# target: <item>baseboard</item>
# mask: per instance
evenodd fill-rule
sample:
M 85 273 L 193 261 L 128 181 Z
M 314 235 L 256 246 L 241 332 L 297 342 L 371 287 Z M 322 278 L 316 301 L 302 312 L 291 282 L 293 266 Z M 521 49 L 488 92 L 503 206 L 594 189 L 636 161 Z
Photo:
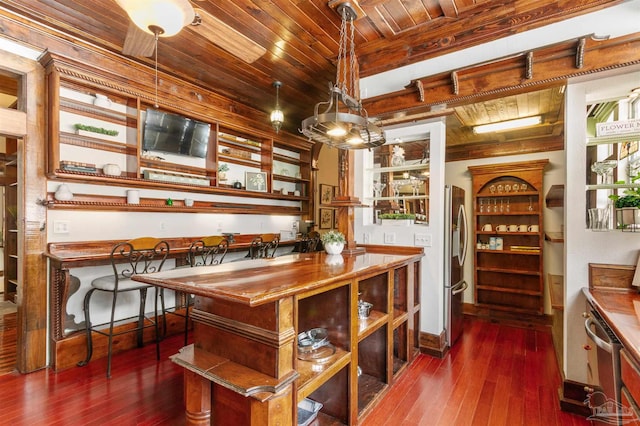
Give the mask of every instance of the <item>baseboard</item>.
M 78 362 L 85 359 L 87 350 L 86 341 L 86 335 L 84 331 L 79 331 L 61 340 L 52 342 L 50 366 L 55 372 L 60 371 L 68 368 L 75 367 Z M 136 333 L 133 332 L 119 335 L 113 342 L 113 353 L 119 352 L 137 347 Z M 107 336 L 95 333 L 93 335 L 93 352 L 92 361 L 107 356 Z M 167 324 L 167 336 L 184 332 L 184 318 L 174 315 L 169 314 L 166 316 Z M 146 328 L 143 333 L 143 341 L 145 345 L 150 344 L 155 344 L 154 328 Z M 135 322 L 115 326 L 114 331 L 118 332 L 135 327 Z
M 474 304 L 468 303 L 463 303 L 463 312 L 465 316 L 470 316 L 497 323 L 519 327 L 532 328 L 539 328 L 543 329 L 552 325 L 553 319 L 553 315 L 541 315 L 521 313 L 517 313 L 506 311 L 479 307 Z
M 589 408 L 584 402 L 587 398 L 588 393 L 587 388 L 592 387 L 592 386 L 577 382 L 564 379 L 562 385 L 558 390 L 561 410 L 570 413 L 587 417 L 593 414 Z
M 445 356 L 449 349 L 446 345 L 446 337 L 444 331 L 437 335 L 424 332 L 420 332 L 419 338 L 420 352 L 434 357 L 441 358 Z

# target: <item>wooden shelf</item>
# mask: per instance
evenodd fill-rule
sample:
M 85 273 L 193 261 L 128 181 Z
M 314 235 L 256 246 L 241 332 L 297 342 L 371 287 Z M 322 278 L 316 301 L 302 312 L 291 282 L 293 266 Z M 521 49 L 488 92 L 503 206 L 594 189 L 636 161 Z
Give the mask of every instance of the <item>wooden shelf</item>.
M 317 389 L 330 378 L 344 367 L 348 365 L 351 359 L 351 353 L 337 347 L 335 354 L 327 361 L 322 363 L 300 360 L 297 361 L 297 370 L 300 376 L 296 381 L 298 392 L 298 402 L 307 397 Z
M 552 185 L 549 190 L 545 198 L 546 208 L 558 207 L 564 207 L 564 185 Z
M 561 232 L 554 232 L 546 231 L 545 234 L 545 240 L 552 242 L 559 243 L 565 242 L 564 241 L 564 234 Z
M 551 305 L 553 309 L 560 310 L 564 310 L 564 277 L 561 275 L 547 274 L 547 280 L 550 296 Z

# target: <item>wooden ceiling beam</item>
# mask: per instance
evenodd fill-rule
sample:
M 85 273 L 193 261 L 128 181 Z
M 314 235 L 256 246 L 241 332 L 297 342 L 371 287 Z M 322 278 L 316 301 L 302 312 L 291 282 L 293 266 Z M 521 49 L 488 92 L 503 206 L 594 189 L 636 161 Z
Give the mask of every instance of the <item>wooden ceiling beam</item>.
M 405 89 L 392 93 L 364 100 L 363 104 L 370 116 L 384 121 L 396 118 L 400 115 L 412 116 L 413 111 L 423 111 L 428 107 L 441 104 L 458 105 L 501 96 L 506 93 L 521 92 L 552 86 L 563 82 L 570 78 L 633 65 L 640 64 L 640 32 L 611 40 L 595 41 L 589 38 L 584 43 L 583 63 L 581 68 L 576 68 L 576 53 L 581 43 L 579 39 L 557 44 L 539 49 L 534 51 L 531 78 L 527 79 L 527 67 L 525 59 L 526 53 L 454 71 L 457 78 L 457 95 L 453 83 L 451 71 L 419 79 L 422 89 L 418 90 L 419 84 L 412 82 Z M 424 97 L 424 103 L 419 100 Z

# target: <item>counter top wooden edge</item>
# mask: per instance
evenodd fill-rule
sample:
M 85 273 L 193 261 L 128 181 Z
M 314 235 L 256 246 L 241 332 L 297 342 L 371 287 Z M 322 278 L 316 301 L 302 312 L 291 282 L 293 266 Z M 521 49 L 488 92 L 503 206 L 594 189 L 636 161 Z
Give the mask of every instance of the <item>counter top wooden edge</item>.
M 583 292 L 588 300 L 602 317 L 622 343 L 625 349 L 635 358 L 637 362 L 640 362 L 640 294 L 637 289 L 605 288 L 583 288 Z
M 286 255 L 268 259 L 257 259 L 232 262 L 211 266 L 177 268 L 172 270 L 136 276 L 132 279 L 157 286 L 201 296 L 228 300 L 250 306 L 256 306 L 272 302 L 322 287 L 338 281 L 348 281 L 359 277 L 378 274 L 419 260 L 424 254 L 365 253 L 354 255 L 328 255 L 323 252 L 311 252 Z

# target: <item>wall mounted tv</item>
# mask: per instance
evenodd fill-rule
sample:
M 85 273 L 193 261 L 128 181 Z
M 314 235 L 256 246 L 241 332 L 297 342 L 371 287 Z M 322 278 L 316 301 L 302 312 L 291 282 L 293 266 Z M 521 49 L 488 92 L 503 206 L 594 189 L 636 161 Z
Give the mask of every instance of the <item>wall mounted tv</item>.
M 210 133 L 210 124 L 194 120 L 175 114 L 160 111 L 153 109 L 147 109 L 143 132 L 143 150 L 154 151 L 205 158 L 206 157 Z

